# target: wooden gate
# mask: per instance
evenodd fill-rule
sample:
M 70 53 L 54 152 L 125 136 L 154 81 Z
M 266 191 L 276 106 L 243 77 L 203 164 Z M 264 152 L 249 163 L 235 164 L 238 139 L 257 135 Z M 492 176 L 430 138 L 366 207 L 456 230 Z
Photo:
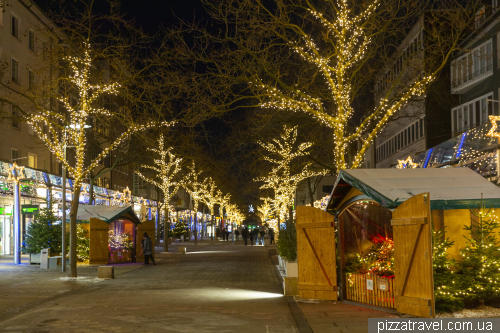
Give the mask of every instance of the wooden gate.
M 336 262 L 335 239 L 334 216 L 328 213 L 316 208 L 304 206 L 298 206 L 296 214 L 297 221 L 296 225 L 297 235 L 298 281 L 299 297 L 308 299 L 337 300 L 337 285 Z
M 108 223 L 98 219 L 91 218 L 89 227 L 90 231 L 89 236 L 89 264 L 103 265 L 108 264 L 108 241 L 109 227 Z
M 137 225 L 136 241 L 136 245 L 137 261 L 139 261 L 143 260 L 144 256 L 143 255 L 139 256 L 142 250 L 141 241 L 143 238 L 143 232 L 147 232 L 150 237 L 152 241 L 153 247 L 153 257 L 155 257 L 155 221 L 153 220 L 148 220 L 146 221 L 141 223 Z
M 423 193 L 412 197 L 404 202 L 393 211 L 391 223 L 393 227 L 395 270 L 395 304 L 398 312 L 423 317 L 431 318 L 435 316 L 434 301 L 434 291 L 431 234 L 431 218 L 429 193 Z

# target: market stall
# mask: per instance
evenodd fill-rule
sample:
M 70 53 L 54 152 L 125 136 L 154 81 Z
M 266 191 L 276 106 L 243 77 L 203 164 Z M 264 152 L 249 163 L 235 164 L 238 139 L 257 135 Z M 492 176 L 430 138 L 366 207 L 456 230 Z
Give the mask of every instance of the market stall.
M 89 264 L 98 264 L 119 263 L 136 262 L 141 249 L 141 240 L 145 231 L 149 234 L 152 240 L 154 249 L 155 221 L 148 220 L 141 223 L 134 211 L 131 205 L 120 206 L 86 205 L 80 205 L 78 211 L 77 220 L 90 222 L 83 226 L 88 232 L 87 234 L 90 239 L 89 260 Z
M 447 168 L 443 169 L 379 169 L 341 170 L 327 206 L 326 211 L 335 216 L 337 271 L 338 280 L 332 282 L 339 292 L 340 299 L 396 309 L 401 312 L 427 317 L 434 316 L 434 293 L 432 259 L 432 231 L 446 230 L 446 237 L 455 244 L 446 250 L 450 258 L 458 258 L 460 249 L 466 245 L 467 232 L 463 227 L 471 225 L 483 197 L 483 206 L 495 208 L 500 207 L 500 188 L 468 168 Z M 297 224 L 307 222 L 302 216 L 297 216 Z M 326 217 L 316 218 L 316 224 L 323 223 Z M 299 254 L 299 280 L 301 262 Z M 322 257 L 318 253 L 319 263 Z

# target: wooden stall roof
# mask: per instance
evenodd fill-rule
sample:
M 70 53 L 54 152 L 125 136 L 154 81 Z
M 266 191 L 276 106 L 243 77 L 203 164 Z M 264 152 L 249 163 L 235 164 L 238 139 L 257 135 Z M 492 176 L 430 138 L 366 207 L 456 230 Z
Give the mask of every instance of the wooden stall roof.
M 389 209 L 394 209 L 406 200 L 415 195 L 426 192 L 431 193 L 431 210 L 439 210 L 475 208 L 480 202 L 482 193 L 484 199 L 483 203 L 488 207 L 500 207 L 500 188 L 469 168 L 424 168 L 408 169 L 369 169 L 341 170 L 336 182 L 326 210 L 332 213 L 336 214 L 341 202 L 353 187 L 362 193 L 364 199 L 370 199 Z
M 110 223 L 120 218 L 124 218 L 129 220 L 137 224 L 141 223 L 139 219 L 135 213 L 131 205 L 121 206 L 115 206 L 93 205 L 79 205 L 77 215 L 77 220 L 90 220 L 90 218 L 94 218 L 99 219 L 109 224 Z

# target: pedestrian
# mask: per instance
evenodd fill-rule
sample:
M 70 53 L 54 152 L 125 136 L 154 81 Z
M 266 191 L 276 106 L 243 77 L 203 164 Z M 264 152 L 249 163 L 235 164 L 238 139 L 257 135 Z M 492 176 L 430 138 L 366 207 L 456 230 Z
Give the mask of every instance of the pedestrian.
M 274 245 L 272 244 L 275 243 L 274 238 L 274 231 L 271 227 L 269 230 L 270 244 L 270 245 Z
M 233 231 L 231 234 L 232 241 L 232 245 L 235 245 L 235 242 L 234 244 L 235 240 L 235 234 Z
M 224 242 L 226 239 L 226 230 L 224 229 L 222 229 L 222 236 Z
M 144 252 L 144 265 L 149 265 L 149 260 L 150 258 L 154 265 L 156 265 L 155 262 L 153 255 L 153 248 L 152 241 L 146 231 L 143 235 L 143 239 L 141 240 L 141 244 L 142 248 L 140 253 L 139 256 L 143 254 Z
M 247 246 L 247 240 L 249 236 L 249 233 L 247 228 L 246 228 L 242 230 L 242 236 L 244 241 L 244 245 Z
M 265 231 L 264 229 L 261 229 L 260 234 L 260 245 L 264 245 L 264 241 Z
M 239 239 L 239 237 L 240 233 L 238 229 L 235 231 L 236 239 L 237 242 Z
M 249 237 L 250 241 L 252 247 L 254 244 L 253 239 L 254 241 L 254 233 L 252 232 L 249 233 Z
M 259 229 L 257 228 L 255 228 L 252 232 L 255 239 L 255 245 L 259 244 L 258 243 L 259 233 Z
M 228 230 L 226 228 L 226 233 L 225 231 L 226 235 L 226 241 L 230 240 L 229 239 L 229 234 L 230 234 Z

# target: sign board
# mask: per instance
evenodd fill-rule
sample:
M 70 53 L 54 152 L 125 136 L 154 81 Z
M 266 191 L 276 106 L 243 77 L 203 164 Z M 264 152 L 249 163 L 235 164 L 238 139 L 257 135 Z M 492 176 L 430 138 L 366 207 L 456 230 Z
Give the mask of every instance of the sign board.
M 385 278 L 381 278 L 377 279 L 377 284 L 378 290 L 384 291 L 388 291 L 389 289 L 389 284 L 387 279 Z
M 374 290 L 373 285 L 373 281 L 372 279 L 368 279 L 366 280 L 367 286 L 367 290 Z
M 39 211 L 39 205 L 21 205 L 21 214 L 24 215 L 29 214 L 33 214 Z
M 12 215 L 12 208 L 10 207 L 0 207 L 0 215 Z

